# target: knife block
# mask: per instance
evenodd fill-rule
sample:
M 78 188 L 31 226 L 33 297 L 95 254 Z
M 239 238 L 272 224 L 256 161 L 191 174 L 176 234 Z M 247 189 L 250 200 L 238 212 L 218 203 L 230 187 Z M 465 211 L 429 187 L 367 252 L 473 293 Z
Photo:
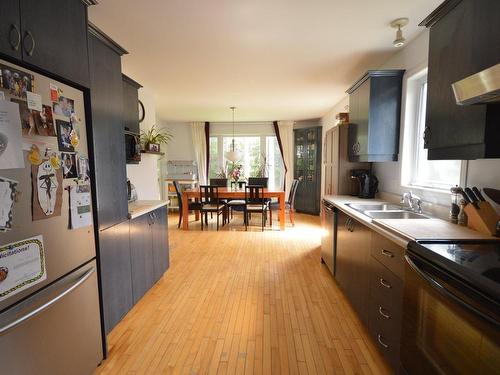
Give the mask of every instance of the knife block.
M 482 201 L 478 203 L 479 207 L 480 208 L 476 208 L 473 204 L 467 204 L 464 208 L 468 221 L 468 227 L 484 234 L 495 236 L 497 235 L 496 226 L 497 228 L 497 223 L 500 219 L 499 215 L 498 215 L 489 202 Z

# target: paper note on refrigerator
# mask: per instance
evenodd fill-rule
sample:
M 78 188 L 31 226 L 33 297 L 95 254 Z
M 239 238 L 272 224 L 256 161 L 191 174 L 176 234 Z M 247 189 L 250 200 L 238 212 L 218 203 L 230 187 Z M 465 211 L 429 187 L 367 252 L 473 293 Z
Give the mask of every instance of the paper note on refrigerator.
M 0 103 L 0 169 L 24 168 L 24 163 L 22 147 L 22 129 L 18 104 L 11 102 L 2 100 Z
M 77 229 L 83 227 L 89 226 L 92 224 L 91 205 L 90 185 L 86 184 L 82 185 L 72 185 L 69 187 L 70 191 L 70 229 Z
M 0 177 L 0 231 L 7 231 L 11 229 L 12 223 L 12 210 L 15 197 L 16 193 L 16 188 L 19 182 L 2 177 Z
M 0 91 L 0 100 L 5 100 L 5 95 L 3 91 Z
M 32 110 L 37 110 L 35 111 L 41 112 L 42 110 L 42 99 L 41 95 L 31 92 L 27 91 L 29 92 L 26 92 L 27 96 L 27 107 Z
M 43 241 L 43 237 L 39 235 L 31 238 L 1 246 L 0 249 L 0 301 L 1 301 L 30 287 L 41 282 L 47 278 L 45 263 L 45 255 Z

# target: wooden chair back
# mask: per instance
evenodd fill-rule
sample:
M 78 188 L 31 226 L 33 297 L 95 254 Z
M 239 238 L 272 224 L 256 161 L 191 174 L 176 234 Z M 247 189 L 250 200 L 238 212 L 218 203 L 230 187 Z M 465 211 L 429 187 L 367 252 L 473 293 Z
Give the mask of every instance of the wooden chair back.
M 248 185 L 258 186 L 262 186 L 266 188 L 268 188 L 268 184 L 269 178 L 267 177 L 249 177 L 248 180 Z
M 205 204 L 215 204 L 218 206 L 220 205 L 219 194 L 219 186 L 207 185 L 200 185 L 199 188 L 200 194 L 199 198 L 202 205 Z
M 266 203 L 264 196 L 264 187 L 260 185 L 246 185 L 245 188 L 245 203 L 248 204 L 261 204 L 263 208 Z
M 228 179 L 226 178 L 211 178 L 210 181 L 210 185 L 213 186 L 223 187 L 227 187 L 228 183 Z

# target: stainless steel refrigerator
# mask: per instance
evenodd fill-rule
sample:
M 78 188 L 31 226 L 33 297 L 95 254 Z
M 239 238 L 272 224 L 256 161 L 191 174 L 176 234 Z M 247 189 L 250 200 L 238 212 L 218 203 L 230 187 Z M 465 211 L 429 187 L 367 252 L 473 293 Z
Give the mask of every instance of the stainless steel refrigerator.
M 9 196 L 5 194 L 6 202 L 0 200 L 0 214 L 7 218 L 7 222 L 0 220 L 0 317 L 0 374 L 91 374 L 103 358 L 94 233 L 91 206 L 76 202 L 69 196 L 77 191 L 85 193 L 89 183 L 85 159 L 88 155 L 84 95 L 82 91 L 0 59 L 0 108 L 9 110 L 13 105 L 2 103 L 2 99 L 20 106 L 21 146 L 14 141 L 18 134 L 12 120 L 5 130 L 12 135 L 2 138 L 2 113 L 0 110 L 0 187 L 11 181 L 16 190 L 12 197 L 11 212 L 7 215 Z M 22 147 L 22 167 L 4 169 L 19 162 L 19 147 Z M 45 161 L 49 162 L 46 175 L 40 167 Z M 88 199 L 88 193 L 81 196 Z

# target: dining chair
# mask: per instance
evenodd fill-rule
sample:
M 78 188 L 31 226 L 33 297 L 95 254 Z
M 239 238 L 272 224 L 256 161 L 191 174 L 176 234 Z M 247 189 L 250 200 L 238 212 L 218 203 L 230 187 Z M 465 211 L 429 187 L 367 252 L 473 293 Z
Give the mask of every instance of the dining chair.
M 182 195 L 180 185 L 178 181 L 173 181 L 178 202 L 179 211 L 179 215 L 178 228 L 180 228 L 182 220 L 183 214 L 182 215 L 183 210 Z M 201 206 L 201 203 L 199 202 L 188 201 L 188 211 L 195 211 L 200 210 Z
M 291 186 L 289 194 L 288 199 L 285 203 L 285 209 L 288 209 L 289 213 L 290 221 L 294 226 L 294 217 L 295 207 L 294 209 L 295 202 L 295 198 L 298 186 L 300 181 L 298 179 L 294 179 Z M 272 223 L 272 211 L 275 210 L 279 210 L 279 202 L 272 202 L 269 204 L 270 220 Z
M 229 210 L 228 215 L 228 219 L 232 219 L 233 217 L 233 210 L 240 211 L 244 212 L 245 202 L 245 200 L 239 199 L 232 199 L 227 202 L 228 210 Z M 240 188 L 246 186 L 246 182 L 242 182 L 242 185 L 240 185 Z M 244 220 L 246 220 L 245 214 L 244 216 Z
M 200 185 L 199 189 L 200 191 L 200 198 L 201 206 L 200 210 L 201 216 L 201 229 L 203 232 L 203 214 L 205 214 L 205 223 L 208 227 L 208 213 L 215 213 L 217 217 L 217 232 L 219 229 L 219 216 L 223 213 L 223 226 L 225 223 L 225 217 L 224 212 L 226 208 L 226 203 L 222 202 L 219 198 L 219 186 L 205 185 Z
M 249 177 L 248 180 L 248 185 L 258 186 L 263 186 L 264 188 L 268 188 L 269 177 Z
M 252 213 L 261 213 L 262 217 L 261 224 L 263 232 L 266 223 L 268 206 L 265 200 L 264 195 L 264 187 L 260 185 L 245 185 L 245 207 L 244 211 L 245 223 L 245 230 L 247 230 L 249 222 L 249 215 Z
M 211 187 L 212 186 L 223 187 L 227 187 L 228 185 L 228 179 L 226 178 L 210 178 L 209 182 Z

